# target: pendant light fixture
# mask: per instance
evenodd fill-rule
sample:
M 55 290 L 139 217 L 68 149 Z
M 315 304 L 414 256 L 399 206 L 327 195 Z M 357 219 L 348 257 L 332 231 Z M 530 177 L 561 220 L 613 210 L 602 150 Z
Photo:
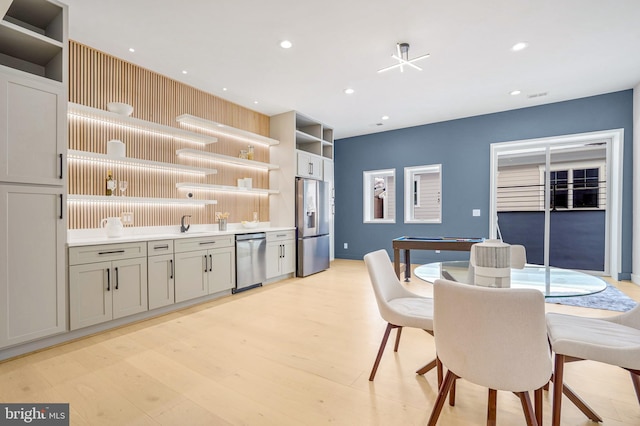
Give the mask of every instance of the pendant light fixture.
M 398 63 L 388 67 L 378 70 L 378 74 L 395 68 L 400 68 L 400 72 L 404 72 L 404 67 L 407 66 L 411 67 L 422 72 L 422 68 L 421 68 L 413 63 L 417 61 L 426 58 L 430 57 L 430 54 L 426 54 L 409 60 L 408 53 L 410 47 L 409 43 L 397 43 L 396 48 L 396 54 L 391 56 L 398 61 Z

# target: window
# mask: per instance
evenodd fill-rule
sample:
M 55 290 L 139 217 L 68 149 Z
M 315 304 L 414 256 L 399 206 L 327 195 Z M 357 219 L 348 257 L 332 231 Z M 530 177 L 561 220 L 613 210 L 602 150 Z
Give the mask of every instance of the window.
M 441 164 L 431 165 L 409 167 L 405 167 L 405 223 L 441 223 Z
M 365 223 L 395 223 L 395 169 L 367 171 L 363 172 L 363 219 Z
M 600 168 L 587 168 L 550 171 L 551 210 L 564 209 L 599 208 L 600 188 Z
M 564 170 L 565 171 L 550 171 L 551 210 L 555 210 L 558 208 L 568 208 L 568 171 Z
M 599 187 L 599 168 L 592 168 L 588 169 L 573 170 L 573 208 L 589 208 L 598 207 Z

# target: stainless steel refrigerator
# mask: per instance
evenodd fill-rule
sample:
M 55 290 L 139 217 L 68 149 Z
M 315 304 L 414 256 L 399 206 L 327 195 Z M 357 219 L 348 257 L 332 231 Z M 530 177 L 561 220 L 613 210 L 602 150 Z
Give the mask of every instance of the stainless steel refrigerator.
M 297 266 L 296 273 L 297 277 L 303 277 L 329 268 L 330 250 L 329 221 L 330 210 L 329 199 L 329 186 L 326 182 L 310 179 L 296 178 L 296 217 L 297 239 Z

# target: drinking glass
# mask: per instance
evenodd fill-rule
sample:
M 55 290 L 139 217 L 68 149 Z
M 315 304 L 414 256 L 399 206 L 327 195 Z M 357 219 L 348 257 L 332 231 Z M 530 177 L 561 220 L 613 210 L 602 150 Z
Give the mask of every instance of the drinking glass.
M 121 192 L 121 195 L 124 196 L 124 192 L 125 192 L 128 186 L 128 182 L 126 181 L 121 180 L 119 183 L 119 188 Z
M 107 184 L 108 189 L 111 190 L 111 195 L 113 196 L 117 195 L 116 194 L 117 183 L 115 179 L 108 181 Z

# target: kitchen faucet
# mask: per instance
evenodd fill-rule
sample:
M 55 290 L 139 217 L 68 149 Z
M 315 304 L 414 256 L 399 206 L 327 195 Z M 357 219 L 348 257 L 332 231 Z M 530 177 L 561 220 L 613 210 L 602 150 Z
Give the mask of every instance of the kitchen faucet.
M 191 215 L 183 215 L 181 219 L 181 225 L 180 229 L 181 233 L 184 233 L 189 230 L 190 226 L 190 224 L 186 226 L 185 225 L 185 218 L 187 217 L 191 217 Z

